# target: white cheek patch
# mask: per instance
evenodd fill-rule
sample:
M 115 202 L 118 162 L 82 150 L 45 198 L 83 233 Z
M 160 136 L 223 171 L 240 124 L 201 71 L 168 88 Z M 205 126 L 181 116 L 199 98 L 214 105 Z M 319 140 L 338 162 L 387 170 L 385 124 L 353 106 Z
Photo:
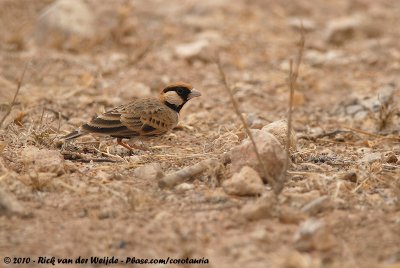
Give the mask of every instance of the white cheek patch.
M 183 103 L 183 101 L 181 97 L 174 91 L 169 91 L 165 93 L 164 96 L 165 101 L 166 101 L 171 104 L 178 106 L 182 105 Z

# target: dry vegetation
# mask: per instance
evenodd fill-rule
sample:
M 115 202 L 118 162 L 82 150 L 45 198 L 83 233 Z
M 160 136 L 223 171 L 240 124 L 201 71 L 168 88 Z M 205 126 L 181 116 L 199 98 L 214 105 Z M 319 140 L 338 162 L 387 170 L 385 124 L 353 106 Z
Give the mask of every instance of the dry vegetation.
M 275 1 L 270 0 L 108 1 L 88 0 L 83 21 L 60 24 L 58 30 L 47 28 L 54 20 L 40 14 L 53 0 L 0 0 L 0 191 L 0 256 L 55 256 L 69 258 L 80 256 L 109 256 L 147 258 L 208 257 L 211 267 L 400 267 L 400 52 L 398 24 L 400 17 L 400 6 L 397 0 Z M 297 135 L 297 143 L 291 154 L 287 181 L 279 195 L 275 196 L 269 184 L 264 185 L 260 196 L 245 197 L 226 194 L 221 184 L 232 176 L 226 154 L 248 136 L 234 109 L 215 60 L 217 53 L 230 87 L 249 128 L 255 129 L 287 117 L 291 60 L 296 64 L 302 24 L 305 32 L 306 43 L 293 97 L 292 125 Z M 125 102 L 130 98 L 157 95 L 159 88 L 169 82 L 180 80 L 190 82 L 203 93 L 202 97 L 187 104 L 181 114 L 181 126 L 168 135 L 141 141 L 151 148 L 151 152 L 129 152 L 110 139 L 87 136 L 66 144 L 59 138 L 96 114 Z M 189 182 L 173 187 L 159 187 L 159 177 L 182 169 Z M 17 98 L 13 100 L 25 66 L 26 70 Z M 181 180 L 181 173 L 174 174 L 172 186 Z

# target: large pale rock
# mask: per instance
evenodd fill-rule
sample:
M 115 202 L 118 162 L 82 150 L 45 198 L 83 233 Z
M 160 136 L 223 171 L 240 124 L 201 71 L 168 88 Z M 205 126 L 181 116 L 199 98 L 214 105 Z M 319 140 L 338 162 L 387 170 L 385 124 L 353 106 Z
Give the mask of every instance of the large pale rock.
M 95 36 L 95 29 L 96 19 L 90 7 L 82 0 L 57 0 L 44 10 L 39 17 L 36 27 L 36 41 L 40 44 L 45 44 L 65 48 L 72 48 L 68 46 L 77 46 Z
M 34 170 L 37 172 L 53 173 L 60 174 L 64 173 L 65 169 L 64 168 L 64 164 L 65 160 L 59 151 L 55 150 L 41 149 L 36 148 L 38 147 L 30 146 L 26 146 L 21 152 L 21 160 L 25 165 L 26 170 Z
M 237 173 L 245 166 L 249 166 L 259 173 L 265 182 L 267 177 L 269 177 L 275 180 L 279 179 L 284 167 L 286 156 L 286 154 L 283 147 L 275 136 L 269 132 L 258 130 L 252 130 L 253 136 L 262 160 L 266 168 L 267 174 L 264 174 L 263 168 L 258 161 L 253 145 L 249 139 L 244 140 L 240 145 L 236 146 L 230 151 L 231 165 L 231 169 L 232 173 Z
M 264 185 L 262 180 L 257 172 L 253 169 L 245 165 L 238 173 L 233 174 L 232 178 L 224 181 L 222 185 L 226 193 L 234 195 L 246 196 L 250 195 L 257 195 L 262 193 L 264 189 Z
M 268 132 L 274 135 L 283 146 L 286 147 L 287 143 L 287 120 L 278 120 L 280 121 L 275 121 L 263 127 L 261 130 L 265 132 Z M 296 135 L 292 128 L 290 139 L 291 149 L 294 150 L 296 149 L 296 142 L 297 144 Z

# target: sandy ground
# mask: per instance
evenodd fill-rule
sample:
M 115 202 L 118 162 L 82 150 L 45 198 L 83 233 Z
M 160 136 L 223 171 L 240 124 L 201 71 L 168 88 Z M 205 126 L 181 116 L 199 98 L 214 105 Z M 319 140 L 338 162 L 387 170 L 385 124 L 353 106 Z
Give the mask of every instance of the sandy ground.
M 22 86 L 11 112 L 0 130 L 0 267 L 6 267 L 3 257 L 29 257 L 34 261 L 40 256 L 65 258 L 114 256 L 124 260 L 128 257 L 145 258 L 207 258 L 210 264 L 197 267 L 400 267 L 400 160 L 399 116 L 400 52 L 398 24 L 400 17 L 400 5 L 397 0 L 275 1 L 270 0 L 136 1 L 87 1 L 88 8 L 80 23 L 68 22 L 53 30 L 45 28 L 52 23 L 38 18 L 52 0 L 0 0 L 0 120 L 9 107 L 25 64 L 28 63 Z M 289 60 L 297 57 L 300 34 L 299 17 L 303 20 L 306 43 L 294 99 L 293 125 L 297 135 L 297 145 L 291 156 L 290 177 L 279 197 L 275 199 L 269 186 L 265 185 L 261 197 L 243 197 L 226 194 L 220 184 L 230 178 L 229 164 L 220 174 L 206 173 L 193 177 L 184 186 L 171 189 L 159 189 L 156 179 L 140 175 L 136 169 L 154 162 L 167 174 L 211 157 L 218 157 L 242 142 L 246 135 L 226 93 L 213 56 L 219 52 L 226 75 L 243 112 L 253 129 L 287 117 L 289 93 L 287 83 Z M 65 145 L 60 138 L 97 114 L 135 97 L 156 96 L 160 88 L 173 81 L 188 81 L 203 93 L 202 97 L 189 102 L 180 114 L 180 128 L 165 136 L 141 141 L 151 148 L 151 152 L 127 152 L 110 138 L 87 136 Z M 268 210 L 256 220 L 245 217 L 247 210 L 272 200 Z M 170 264 L 169 268 L 196 266 Z M 147 267 L 164 267 L 160 264 Z

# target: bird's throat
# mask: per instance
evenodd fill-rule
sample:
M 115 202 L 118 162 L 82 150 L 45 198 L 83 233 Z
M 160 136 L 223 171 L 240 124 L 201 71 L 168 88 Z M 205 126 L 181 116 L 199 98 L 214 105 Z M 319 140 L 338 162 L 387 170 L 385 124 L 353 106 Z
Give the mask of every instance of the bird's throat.
M 170 102 L 165 101 L 164 104 L 171 109 L 177 112 L 178 113 L 179 113 L 184 104 L 182 104 L 178 106 L 174 104 L 168 103 Z

